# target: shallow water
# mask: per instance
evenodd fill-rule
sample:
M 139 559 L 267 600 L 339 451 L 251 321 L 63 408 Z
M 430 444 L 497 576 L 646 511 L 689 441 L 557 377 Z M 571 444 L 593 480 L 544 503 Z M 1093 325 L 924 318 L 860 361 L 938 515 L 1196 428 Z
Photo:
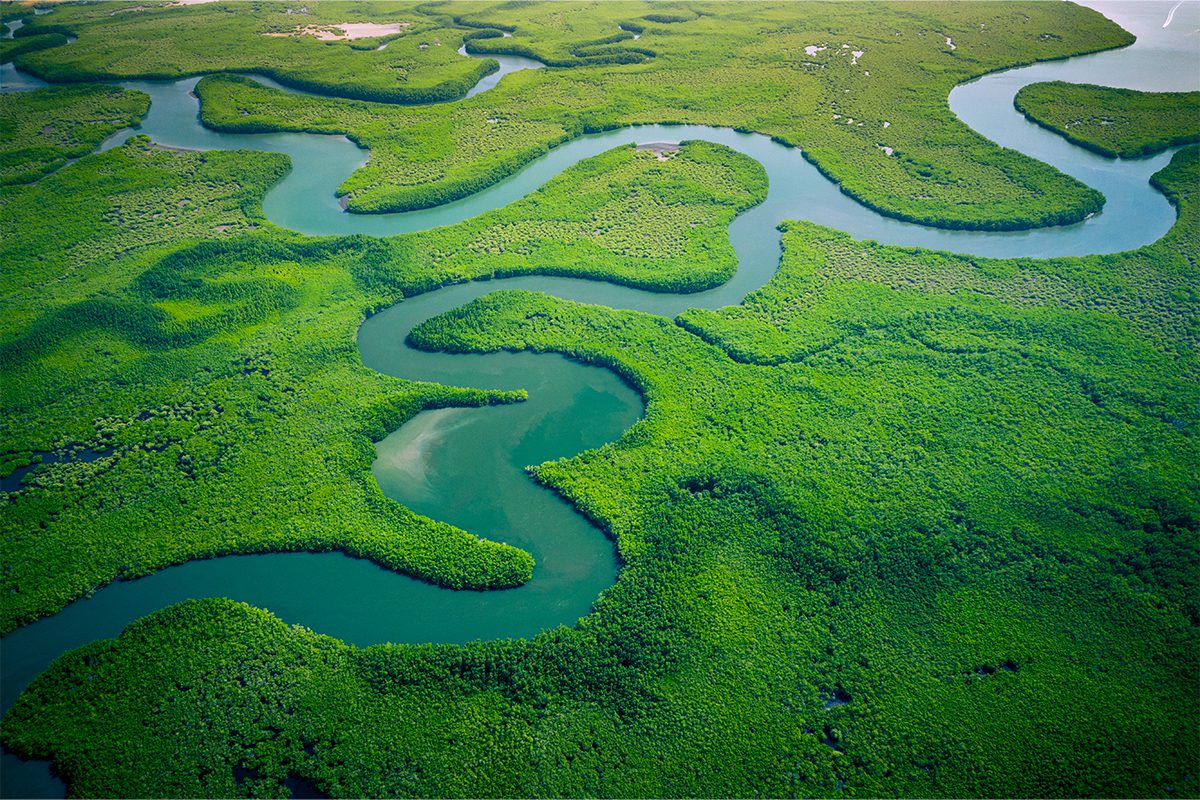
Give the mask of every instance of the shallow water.
M 366 321 L 358 334 L 363 363 L 390 374 L 457 385 L 529 389 L 530 401 L 513 406 L 425 411 L 379 444 L 374 472 L 385 492 L 420 513 L 529 550 L 537 560 L 533 581 L 517 589 L 494 592 L 450 592 L 339 554 L 232 556 L 170 568 L 135 582 L 116 583 L 0 640 L 4 659 L 0 709 L 9 707 L 21 689 L 64 651 L 119 632 L 127 623 L 171 603 L 194 597 L 227 596 L 269 609 L 283 619 L 361 645 L 379 642 L 464 642 L 479 638 L 531 635 L 558 624 L 573 624 L 617 576 L 612 546 L 599 531 L 549 491 L 536 487 L 524 474 L 522 467 L 615 441 L 643 411 L 639 396 L 611 373 L 551 355 L 507 354 L 477 356 L 419 353 L 402 344 L 413 324 L 500 288 L 525 288 L 588 302 L 673 316 L 686 308 L 729 306 L 768 280 L 779 262 L 779 220 L 800 217 L 882 242 L 993 256 L 1046 256 L 1120 251 L 1150 243 L 1166 232 L 1176 216 L 1146 179 L 1169 161 L 1170 153 L 1139 161 L 1106 160 L 1029 123 L 1011 107 L 1012 95 L 1027 82 L 1058 79 L 1163 90 L 1197 89 L 1196 50 L 1199 3 L 1184 4 L 1166 29 L 1161 27 L 1171 3 L 1093 3 L 1140 37 L 1132 48 L 998 73 L 956 88 L 949 97 L 952 110 L 988 138 L 1046 161 L 1103 192 L 1109 200 L 1103 213 L 1078 225 L 1029 232 L 989 233 L 936 230 L 885 218 L 851 201 L 800 156 L 762 136 L 700 126 L 645 126 L 583 137 L 557 148 L 490 189 L 439 208 L 403 214 L 360 216 L 343 213 L 332 192 L 368 155 L 343 137 L 296 134 L 229 135 L 202 129 L 190 91 L 197 81 L 122 83 L 152 95 L 151 111 L 138 130 L 121 132 L 103 145 L 112 148 L 136 131 L 167 145 L 207 149 L 245 148 L 289 153 L 296 167 L 264 200 L 264 212 L 277 224 L 310 234 L 363 233 L 389 235 L 454 223 L 517 200 L 580 159 L 625 143 L 703 138 L 728 145 L 762 162 L 770 177 L 770 195 L 763 204 L 740 215 L 729 227 L 740 268 L 729 284 L 687 296 L 656 294 L 598 282 L 534 276 L 453 286 L 405 301 Z M 23 764 L 4 754 L 3 796 L 62 796 L 63 786 L 50 779 L 44 764 Z M 6 64 L 0 80 L 7 92 L 25 79 Z

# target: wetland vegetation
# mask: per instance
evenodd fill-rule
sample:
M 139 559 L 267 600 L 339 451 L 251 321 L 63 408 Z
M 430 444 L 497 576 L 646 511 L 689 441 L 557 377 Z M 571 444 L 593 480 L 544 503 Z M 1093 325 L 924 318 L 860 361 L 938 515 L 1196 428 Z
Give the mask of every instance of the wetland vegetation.
M 382 495 L 369 472 L 373 442 L 425 407 L 514 401 L 519 395 L 425 385 L 387 378 L 361 366 L 353 340 L 364 309 L 379 308 L 442 284 L 533 271 L 599 277 L 671 291 L 721 283 L 737 266 L 725 230 L 735 213 L 765 195 L 765 179 L 758 164 L 721 146 L 696 141 L 663 162 L 650 152 L 623 148 L 581 163 L 524 201 L 456 226 L 384 241 L 356 237 L 312 240 L 280 232 L 260 217 L 257 196 L 287 168 L 281 155 L 245 152 L 173 153 L 137 137 L 119 149 L 88 157 L 77 171 L 61 171 L 9 198 L 6 216 L 13 228 L 0 247 L 6 263 L 31 263 L 6 291 L 7 338 L 0 346 L 11 453 L 93 446 L 114 451 L 99 462 L 58 464 L 32 473 L 6 507 L 4 543 L 10 593 L 2 621 L 4 630 L 44 614 L 117 577 L 135 577 L 171 563 L 226 552 L 345 549 L 448 586 L 486 588 L 520 584 L 529 578 L 532 562 L 526 553 L 413 516 Z M 67 264 L 88 263 L 64 284 L 35 277 L 72 273 Z M 86 540 L 115 545 L 90 548 L 90 557 L 66 557 Z
M 1015 106 L 1029 119 L 1061 134 L 1074 143 L 1111 157 L 1134 158 L 1152 154 L 1173 146 L 1200 141 L 1200 92 L 1145 92 L 1109 87 L 1052 82 L 1025 86 L 1015 97 Z
M 112 133 L 136 123 L 148 111 L 149 99 L 145 94 L 101 85 L 49 88 L 26 94 L 0 94 L 0 185 L 28 183 L 62 166 L 68 159 L 80 157 L 92 151 Z
M 359 648 L 231 599 L 198 599 L 160 609 L 113 638 L 67 652 L 12 703 L 0 726 L 4 747 L 25 758 L 51 758 L 75 796 L 279 796 L 312 789 L 331 796 L 1193 796 L 1200 791 L 1200 467 L 1200 362 L 1200 146 L 1182 147 L 1152 181 L 1179 213 L 1167 236 L 1133 252 L 1053 258 L 991 258 L 876 243 L 803 220 L 783 220 L 778 273 L 736 307 L 693 307 L 674 318 L 505 287 L 424 320 L 407 337 L 413 347 L 474 358 L 507 351 L 555 354 L 616 372 L 642 395 L 646 414 L 616 442 L 528 469 L 613 539 L 621 574 L 576 626 L 460 645 L 399 642 Z M 796 146 L 847 194 L 882 214 L 958 229 L 1007 229 L 1076 221 L 1103 207 L 1099 193 L 1048 165 L 993 144 L 952 117 L 945 96 L 961 80 L 1014 65 L 1127 45 L 1132 37 L 1095 12 L 1066 4 L 811 4 L 439 4 L 65 5 L 44 16 L 7 3 L 3 18 L 26 20 L 4 56 L 33 75 L 79 85 L 0 95 L 0 405 L 4 420 L 0 474 L 22 478 L 0 497 L 0 630 L 9 633 L 113 582 L 221 554 L 339 550 L 453 590 L 494 590 L 536 583 L 536 560 L 524 549 L 414 513 L 383 493 L 371 472 L 376 443 L 426 409 L 525 403 L 525 390 L 446 386 L 369 370 L 355 338 L 365 317 L 463 282 L 537 275 L 600 280 L 658 293 L 699 293 L 727 281 L 740 266 L 729 225 L 770 197 L 764 166 L 729 147 L 701 140 L 654 148 L 619 147 L 574 164 L 520 200 L 456 224 L 395 236 L 305 236 L 270 222 L 261 199 L 291 168 L 281 153 L 171 149 L 143 136 L 91 153 L 109 134 L 146 114 L 146 94 L 88 81 L 254 71 L 325 96 L 283 92 L 239 75 L 210 74 L 197 85 L 203 123 L 221 131 L 344 133 L 370 149 L 370 161 L 339 188 L 353 213 L 438 206 L 498 182 L 558 144 L 589 131 L 648 122 L 693 122 L 762 132 Z M 1017 105 L 1044 126 L 1126 156 L 1194 140 L 1197 96 L 1033 84 Z M 508 75 L 495 89 L 457 101 L 492 65 L 455 54 L 524 54 L 551 67 Z M 386 38 L 323 42 L 297 30 L 351 22 L 403 24 Z
M 462 44 L 464 31 L 443 29 L 434 19 L 397 4 L 308 3 L 302 7 L 272 2 L 244 8 L 206 4 L 189 7 L 94 4 L 68 4 L 45 16 L 28 18 L 10 46 L 16 48 L 32 37 L 38 37 L 40 46 L 15 55 L 17 67 L 47 81 L 66 82 L 136 78 L 169 79 L 213 72 L 255 72 L 295 88 L 336 95 L 391 102 L 432 102 L 459 98 L 484 75 L 496 70 L 496 62 L 464 59 L 455 50 Z M 321 28 L 360 21 L 403 24 L 400 34 L 346 41 L 324 41 L 300 31 L 306 27 Z M 50 34 L 78 38 L 68 47 L 47 48 Z
M 648 21 L 649 6 L 613 3 L 592 10 L 612 32 L 623 19 L 636 19 L 643 28 L 638 44 L 654 49 L 655 56 L 638 65 L 602 65 L 521 72 L 490 92 L 459 103 L 418 108 L 296 97 L 228 76 L 207 79 L 199 86 L 205 125 L 227 131 L 293 130 L 345 134 L 372 150 L 371 162 L 340 187 L 352 212 L 380 212 L 423 208 L 463 197 L 510 174 L 556 144 L 588 132 L 647 122 L 698 123 L 762 132 L 795 146 L 853 197 L 890 216 L 949 227 L 1007 229 L 1077 221 L 1098 210 L 1104 201 L 1095 191 L 1016 152 L 997 147 L 946 115 L 946 95 L 955 84 L 973 75 L 1038 58 L 1053 58 L 1080 51 L 1042 33 L 1072 17 L 1087 50 L 1128 44 L 1129 36 L 1094 13 L 1031 4 L 1017 16 L 952 3 L 908 8 L 880 7 L 876 16 L 838 6 L 730 7 L 685 23 Z M 493 41 L 496 49 L 553 63 L 561 50 L 602 31 L 549 3 L 513 11 L 491 10 L 489 22 L 517 29 L 510 38 L 472 39 L 471 46 Z M 937 31 L 952 34 L 961 45 L 951 52 Z M 521 44 L 539 34 L 546 36 L 539 46 Z M 897 82 L 907 86 L 903 94 L 892 91 Z

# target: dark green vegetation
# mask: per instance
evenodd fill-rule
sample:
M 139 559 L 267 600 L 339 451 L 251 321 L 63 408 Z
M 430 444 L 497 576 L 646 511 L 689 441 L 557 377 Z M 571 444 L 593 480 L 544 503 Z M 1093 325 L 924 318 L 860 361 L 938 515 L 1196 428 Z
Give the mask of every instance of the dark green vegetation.
M 469 194 L 509 174 L 555 144 L 592 130 L 649 122 L 690 122 L 760 131 L 797 147 L 856 199 L 888 215 L 950 227 L 1010 229 L 1076 221 L 1101 208 L 1101 195 L 1019 153 L 999 148 L 958 122 L 946 107 L 947 92 L 961 80 L 1013 64 L 1128 44 L 1132 37 L 1091 10 L 1054 4 L 926 3 L 860 8 L 835 4 L 692 4 L 619 3 L 391 6 L 308 4 L 311 16 L 281 14 L 265 3 L 257 12 L 231 14 L 223 5 L 113 13 L 104 6 L 73 7 L 36 19 L 17 33 L 70 32 L 79 42 L 17 57 L 19 67 L 54 80 L 173 76 L 218 70 L 264 71 L 284 83 L 338 95 L 402 101 L 460 94 L 485 65 L 453 53 L 465 36 L 474 52 L 513 53 L 573 67 L 511 74 L 498 88 L 456 104 L 411 108 L 290 96 L 224 77 L 201 84 L 205 123 L 223 130 L 256 131 L 285 129 L 346 134 L 372 149 L 372 161 L 342 185 L 352 211 L 375 212 L 427 207 Z M 310 39 L 267 39 L 258 33 L 350 19 L 413 22 L 409 32 L 378 53 Z M 402 58 L 405 80 L 397 84 L 393 60 Z
M 1200 92 L 1160 93 L 1059 82 L 1047 82 L 1023 86 L 1014 99 L 1014 105 L 1029 119 L 1064 136 L 1072 142 L 1107 156 L 1128 158 L 1151 155 L 1172 146 L 1200 141 Z
M 0 185 L 30 182 L 62 166 L 66 161 L 89 153 L 111 134 L 138 121 L 148 111 L 149 99 L 144 93 L 124 90 L 108 86 L 89 85 L 74 87 L 55 87 L 22 94 L 0 94 Z
M 38 50 L 62 45 L 68 43 L 68 38 L 60 33 L 48 33 L 16 39 L 0 39 L 0 63 L 8 63 L 19 55 Z
M 8 497 L 3 520 L 4 601 L 0 629 L 8 630 L 119 577 L 133 577 L 188 559 L 230 552 L 342 549 L 451 587 L 501 587 L 526 582 L 533 566 L 529 554 L 414 515 L 382 495 L 370 471 L 375 442 L 423 408 L 511 401 L 519 396 L 418 384 L 386 377 L 361 366 L 353 337 L 365 311 L 453 281 L 534 271 L 589 275 L 667 290 L 694 289 L 725 281 L 737 265 L 725 231 L 736 212 L 763 199 L 766 178 L 758 164 L 721 146 L 696 142 L 660 162 L 652 152 L 622 148 L 583 162 L 525 200 L 460 225 L 381 242 L 360 237 L 315 240 L 283 233 L 262 220 L 258 196 L 287 169 L 284 157 L 256 152 L 163 152 L 141 138 L 109 153 L 91 156 L 5 198 L 0 259 L 25 268 L 4 272 L 0 350 L 7 473 L 48 450 L 63 457 L 92 449 L 105 457 L 46 465 L 26 477 L 26 489 Z
M 838 332 L 782 364 L 741 363 L 667 319 L 502 291 L 424 324 L 413 336 L 422 345 L 462 350 L 547 349 L 616 368 L 636 382 L 648 399 L 647 416 L 618 444 L 538 468 L 537 475 L 612 527 L 625 562 L 621 578 L 578 629 L 465 647 L 348 647 L 229 601 L 194 602 L 171 608 L 57 663 L 6 718 L 6 741 L 20 752 L 54 754 L 80 794 L 270 794 L 295 775 L 334 795 L 672 795 L 1157 796 L 1195 793 L 1197 628 L 1197 445 L 1192 352 L 1168 329 L 1150 341 L 1134 320 L 1081 306 L 1097 279 L 1088 268 L 1163 255 L 1162 273 L 1194 287 L 1197 156 L 1189 150 L 1160 179 L 1182 206 L 1181 223 L 1157 252 L 1046 262 L 1042 270 L 1076 293 L 1015 304 L 990 296 L 988 283 L 1013 277 L 1026 264 L 929 256 L 924 272 L 974 277 L 981 287 L 895 285 L 887 264 L 922 258 L 921 253 L 872 247 L 856 274 L 831 269 L 824 296 L 795 306 Z M 788 235 L 784 275 L 751 304 L 780 335 L 808 343 L 812 326 L 782 330 L 788 281 L 822 263 L 838 265 L 839 236 L 797 225 Z M 106 736 L 89 735 L 93 714 L 106 719 Z

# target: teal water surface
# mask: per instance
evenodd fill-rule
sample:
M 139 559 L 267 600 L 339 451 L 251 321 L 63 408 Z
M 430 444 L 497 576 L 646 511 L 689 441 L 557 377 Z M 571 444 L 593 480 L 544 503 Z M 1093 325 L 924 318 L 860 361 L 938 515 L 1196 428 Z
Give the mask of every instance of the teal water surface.
M 946 231 L 891 220 L 854 203 L 792 150 L 759 135 L 701 126 L 644 126 L 582 137 L 557 148 L 504 181 L 471 197 L 433 209 L 405 214 L 357 216 L 342 212 L 333 190 L 366 160 L 367 153 L 342 137 L 301 134 L 221 135 L 200 126 L 192 90 L 197 80 L 121 83 L 151 94 L 152 109 L 139 128 L 114 135 L 103 147 L 115 146 L 134 133 L 145 133 L 164 145 L 205 149 L 245 148 L 288 153 L 295 168 L 263 201 L 270 220 L 303 233 L 391 235 L 454 223 L 513 202 L 579 160 L 629 142 L 705 139 L 729 145 L 763 163 L 771 180 L 768 200 L 736 218 L 729 230 L 740 268 L 729 284 L 686 296 L 656 294 L 598 282 L 534 276 L 459 285 L 411 298 L 365 321 L 358 335 L 363 363 L 389 374 L 456 385 L 529 389 L 530 401 L 513 406 L 425 411 L 379 444 L 374 472 L 386 494 L 423 514 L 531 551 L 537 561 L 533 580 L 521 588 L 496 592 L 447 591 L 339 554 L 235 555 L 173 567 L 134 582 L 118 582 L 4 638 L 0 708 L 6 709 L 24 686 L 66 650 L 116 634 L 130 621 L 187 598 L 225 596 L 266 608 L 284 619 L 362 646 L 380 642 L 465 642 L 473 639 L 531 635 L 558 624 L 572 625 L 618 576 L 612 544 L 567 504 L 526 477 L 523 466 L 580 452 L 619 438 L 643 412 L 640 397 L 611 373 L 551 355 L 513 354 L 470 356 L 415 352 L 403 343 L 412 325 L 502 287 L 530 289 L 578 300 L 672 316 L 687 308 L 730 306 L 771 278 L 779 259 L 779 220 L 804 218 L 877 241 L 992 256 L 1050 256 L 1122 251 L 1153 242 L 1174 223 L 1174 210 L 1146 181 L 1172 154 L 1136 161 L 1106 160 L 1025 121 L 1012 107 L 1012 94 L 1028 82 L 1059 79 L 1163 90 L 1197 89 L 1196 49 L 1197 3 L 1187 3 L 1163 29 L 1169 3 L 1093 3 L 1140 37 L 1131 48 L 997 73 L 954 89 L 949 106 L 964 122 L 990 138 L 1039 158 L 1105 193 L 1106 210 L 1080 225 L 1013 233 Z M 3 796 L 61 796 L 63 787 L 50 781 L 43 765 L 21 764 L 5 754 Z M 0 77 L 5 91 L 41 84 L 7 67 Z

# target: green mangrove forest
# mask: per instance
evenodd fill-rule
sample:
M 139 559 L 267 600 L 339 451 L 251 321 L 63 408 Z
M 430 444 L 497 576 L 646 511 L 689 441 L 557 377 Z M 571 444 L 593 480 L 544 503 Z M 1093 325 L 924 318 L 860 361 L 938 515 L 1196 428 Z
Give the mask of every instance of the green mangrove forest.
M 1058 132 L 1074 143 L 1110 157 L 1134 158 L 1151 154 L 1172 146 L 1200 141 L 1200 92 L 1145 92 L 1109 87 L 1052 82 L 1024 86 L 1014 98 L 1015 106 L 1032 121 Z
M 4 2 L 0 46 L 0 797 L 1200 797 L 1200 59 L 1196 3 L 521 1 Z M 535 499 L 567 515 L 528 520 Z

